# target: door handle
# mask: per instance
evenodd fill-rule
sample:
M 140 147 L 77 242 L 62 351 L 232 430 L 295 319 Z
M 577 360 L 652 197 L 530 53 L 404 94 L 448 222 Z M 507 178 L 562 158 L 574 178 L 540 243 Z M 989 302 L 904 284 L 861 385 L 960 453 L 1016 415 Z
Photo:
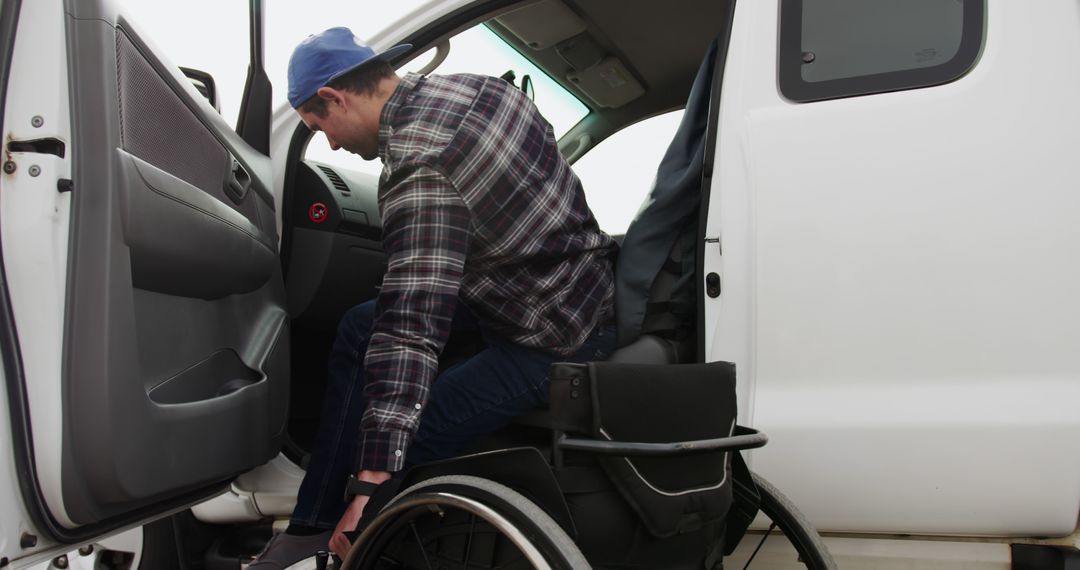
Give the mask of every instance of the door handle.
M 226 194 L 233 202 L 238 204 L 242 202 L 246 196 L 251 184 L 251 178 L 247 171 L 236 159 L 232 159 L 232 165 L 224 185 L 224 190 Z

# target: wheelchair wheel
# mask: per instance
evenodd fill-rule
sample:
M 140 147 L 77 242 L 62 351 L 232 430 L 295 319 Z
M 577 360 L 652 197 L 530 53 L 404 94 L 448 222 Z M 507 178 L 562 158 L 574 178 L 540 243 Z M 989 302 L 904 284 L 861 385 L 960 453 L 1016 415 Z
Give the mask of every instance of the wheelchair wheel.
M 412 569 L 425 570 L 531 568 L 558 570 L 588 569 L 589 565 L 569 536 L 542 509 L 512 489 L 485 479 L 466 476 L 442 476 L 425 481 L 402 492 L 383 508 L 356 540 L 342 567 L 346 569 Z
M 820 536 L 809 521 L 782 492 L 767 480 L 755 473 L 753 478 L 761 497 L 760 513 L 770 521 L 766 532 L 752 531 L 746 534 L 732 555 L 724 560 L 725 568 L 808 568 L 812 570 L 835 570 L 837 566 Z

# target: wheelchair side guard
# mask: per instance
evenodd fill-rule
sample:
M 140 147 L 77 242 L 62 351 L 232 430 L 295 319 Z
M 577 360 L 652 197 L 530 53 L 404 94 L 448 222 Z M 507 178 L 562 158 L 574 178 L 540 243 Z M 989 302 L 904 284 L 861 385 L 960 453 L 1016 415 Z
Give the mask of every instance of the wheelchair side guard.
M 405 489 L 423 481 L 446 475 L 463 475 L 483 478 L 499 483 L 516 491 L 530 500 L 543 510 L 572 538 L 577 537 L 578 533 L 559 485 L 547 461 L 539 450 L 528 446 L 480 453 L 453 458 L 416 466 L 406 471 L 400 488 Z
M 694 531 L 724 519 L 733 501 L 731 451 L 760 447 L 767 441 L 765 435 L 743 428 L 736 432 L 735 371 L 732 363 L 662 365 L 603 363 L 553 365 L 551 376 L 551 404 L 553 425 L 556 430 L 555 465 L 560 468 L 563 450 L 575 450 L 610 456 L 599 458 L 607 474 L 653 535 L 661 538 Z M 569 437 L 559 431 L 591 437 Z
M 544 425 L 557 431 L 555 452 L 563 450 L 581 451 L 596 454 L 632 457 L 655 456 L 679 456 L 720 451 L 736 451 L 760 448 L 767 444 L 767 435 L 755 429 L 739 425 L 722 437 L 681 441 L 616 441 L 600 433 L 603 428 L 599 411 L 598 383 L 592 380 L 597 365 L 611 371 L 614 362 L 584 364 L 570 363 L 556 363 L 551 368 L 550 413 Z M 648 408 L 651 394 L 633 393 L 634 384 L 618 385 L 621 372 L 644 368 L 683 369 L 687 367 L 730 368 L 733 375 L 733 365 L 729 363 L 712 363 L 703 365 L 644 365 L 638 364 L 618 365 L 622 370 L 616 369 L 614 389 L 628 393 L 638 401 L 630 403 L 635 413 L 645 412 L 638 418 L 644 423 L 663 420 L 655 417 Z M 680 398 L 690 402 L 701 401 L 702 394 L 697 390 L 668 385 L 664 400 L 678 404 Z M 649 371 L 635 371 L 632 375 L 645 377 L 649 383 L 664 384 L 664 378 L 673 371 L 666 370 L 658 377 Z M 734 405 L 733 386 L 721 399 Z M 595 436 L 584 438 L 565 435 L 569 433 Z M 648 434 L 646 438 L 655 439 L 655 434 Z M 561 463 L 556 456 L 556 468 Z

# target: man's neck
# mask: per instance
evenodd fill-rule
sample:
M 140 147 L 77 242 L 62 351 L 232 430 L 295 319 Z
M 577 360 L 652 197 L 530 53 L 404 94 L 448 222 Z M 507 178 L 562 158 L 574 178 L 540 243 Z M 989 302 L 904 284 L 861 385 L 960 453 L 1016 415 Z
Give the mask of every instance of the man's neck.
M 376 132 L 376 147 L 381 157 L 385 151 L 385 137 L 388 133 L 389 125 L 382 124 L 384 111 L 388 102 L 393 96 L 401 83 L 401 77 L 394 75 L 381 81 L 373 101 L 376 114 L 375 118 Z
M 372 107 L 375 113 L 375 119 L 379 120 L 386 103 L 394 93 L 401 81 L 400 77 L 395 75 L 384 79 L 380 82 L 377 90 L 373 96 Z

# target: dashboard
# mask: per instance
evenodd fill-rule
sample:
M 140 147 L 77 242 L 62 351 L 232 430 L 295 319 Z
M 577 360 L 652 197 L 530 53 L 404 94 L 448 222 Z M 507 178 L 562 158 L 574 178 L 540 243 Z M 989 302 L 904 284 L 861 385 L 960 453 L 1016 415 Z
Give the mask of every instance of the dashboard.
M 286 231 L 287 239 L 283 244 L 289 312 L 292 319 L 323 327 L 334 326 L 342 314 L 353 305 L 375 297 L 385 269 L 385 260 L 381 247 L 381 223 L 377 200 L 378 179 L 373 175 L 341 169 L 311 159 L 298 162 L 291 190 L 291 201 L 287 210 L 291 215 Z

